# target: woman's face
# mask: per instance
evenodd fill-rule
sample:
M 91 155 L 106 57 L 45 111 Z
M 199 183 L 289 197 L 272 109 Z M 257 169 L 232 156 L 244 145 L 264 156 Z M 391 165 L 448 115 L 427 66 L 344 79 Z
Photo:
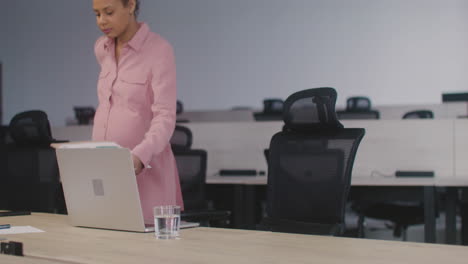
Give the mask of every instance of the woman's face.
M 134 0 L 130 0 L 125 7 L 122 0 L 93 0 L 93 9 L 96 15 L 96 19 L 99 29 L 107 36 L 111 38 L 117 38 L 123 34 L 126 30 L 130 22 L 133 17 L 133 13 L 135 6 Z

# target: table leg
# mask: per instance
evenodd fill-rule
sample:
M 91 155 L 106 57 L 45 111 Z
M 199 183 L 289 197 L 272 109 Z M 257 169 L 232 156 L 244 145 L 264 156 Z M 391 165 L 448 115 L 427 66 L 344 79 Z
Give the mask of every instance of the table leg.
M 461 204 L 460 208 L 462 221 L 462 245 L 468 245 L 468 188 L 462 188 L 462 193 Z
M 435 187 L 433 186 L 425 186 L 424 189 L 424 206 L 425 224 L 424 228 L 425 238 L 425 242 L 428 243 L 435 243 L 436 241 L 436 236 L 435 229 L 436 231 L 435 210 Z
M 256 209 L 255 204 L 255 186 L 251 185 L 234 185 L 234 209 L 233 224 L 234 228 L 245 229 L 256 229 L 255 212 Z
M 241 228 L 239 229 L 245 228 L 244 225 L 245 225 L 244 220 L 244 213 L 243 206 L 245 202 L 244 201 L 244 185 L 234 185 L 234 195 L 233 216 L 233 227 L 236 228 Z
M 448 244 L 456 244 L 456 208 L 458 197 L 458 188 L 456 187 L 447 187 L 446 190 L 446 208 L 445 206 L 446 216 L 445 230 L 446 242 Z

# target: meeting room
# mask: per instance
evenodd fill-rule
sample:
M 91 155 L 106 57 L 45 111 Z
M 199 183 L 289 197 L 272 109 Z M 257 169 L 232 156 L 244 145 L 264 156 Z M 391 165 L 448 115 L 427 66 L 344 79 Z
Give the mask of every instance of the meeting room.
M 468 239 L 468 80 L 468 0 L 40 0 L 13 0 L 0 3 L 0 263 L 339 263 L 466 263 Z

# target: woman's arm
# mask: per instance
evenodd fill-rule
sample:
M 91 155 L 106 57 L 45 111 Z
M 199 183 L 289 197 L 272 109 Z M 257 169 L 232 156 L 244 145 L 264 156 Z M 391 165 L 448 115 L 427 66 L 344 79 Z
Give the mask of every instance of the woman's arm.
M 146 133 L 142 142 L 133 149 L 132 154 L 136 155 L 144 165 L 148 165 L 153 155 L 161 153 L 168 145 L 175 127 L 176 117 L 176 100 L 177 96 L 176 89 L 176 72 L 175 61 L 172 48 L 169 43 L 165 42 L 159 50 L 155 59 L 156 61 L 152 68 L 151 86 L 153 99 L 153 103 L 151 109 L 153 116 L 149 130 Z

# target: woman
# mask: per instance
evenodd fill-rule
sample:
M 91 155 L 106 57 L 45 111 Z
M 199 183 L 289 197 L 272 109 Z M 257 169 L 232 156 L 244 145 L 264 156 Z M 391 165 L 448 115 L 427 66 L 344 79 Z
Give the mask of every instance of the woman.
M 152 208 L 157 205 L 183 205 L 178 174 L 175 160 L 169 142 L 175 126 L 176 114 L 176 79 L 174 58 L 172 48 L 168 42 L 155 33 L 151 32 L 147 24 L 137 22 L 136 18 L 139 10 L 139 0 L 93 0 L 93 8 L 96 15 L 98 28 L 105 34 L 96 41 L 95 50 L 97 60 L 101 67 L 98 83 L 98 92 L 99 104 L 94 119 L 93 140 L 102 141 L 112 141 L 131 150 L 141 201 L 145 222 L 152 223 L 153 218 Z

